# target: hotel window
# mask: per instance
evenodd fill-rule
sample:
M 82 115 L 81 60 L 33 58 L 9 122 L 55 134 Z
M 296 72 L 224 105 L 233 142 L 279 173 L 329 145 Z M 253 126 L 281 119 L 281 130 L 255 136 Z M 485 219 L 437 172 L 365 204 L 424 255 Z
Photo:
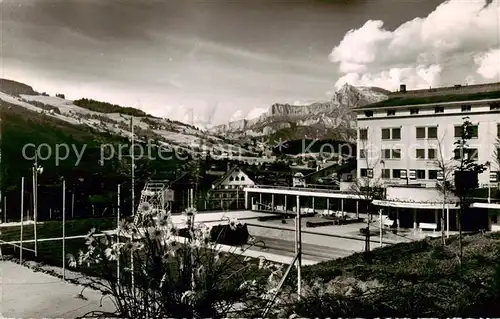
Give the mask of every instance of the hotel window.
M 471 105 L 467 104 L 468 105 L 463 105 L 461 106 L 461 110 L 462 112 L 466 112 L 471 111 Z
M 390 134 L 391 130 L 386 128 L 383 128 L 382 131 L 382 139 L 385 140 L 389 140 L 390 138 Z
M 425 159 L 425 149 L 416 149 L 416 159 Z
M 454 134 L 455 138 L 461 138 L 462 136 L 463 129 L 463 125 L 458 125 L 454 127 Z M 471 136 L 471 138 L 478 138 L 478 125 L 472 125 L 470 130 Z
M 369 171 L 365 168 L 361 168 L 360 171 L 360 176 L 363 177 L 367 177 L 368 173 L 366 172 Z
M 374 115 L 373 111 L 365 111 L 365 116 L 368 117 L 373 117 L 373 113 Z
M 478 160 L 478 149 L 469 149 L 465 150 L 467 151 L 467 159 L 474 160 Z
M 417 127 L 416 130 L 416 135 L 417 139 L 424 139 L 426 136 L 426 128 L 424 127 Z
M 400 170 L 400 178 L 402 179 L 406 179 L 408 178 L 407 174 L 407 170 Z
M 408 178 L 412 180 L 416 179 L 416 170 L 409 170 L 408 174 Z
M 432 139 L 436 139 L 437 137 L 437 126 L 433 126 L 431 127 L 417 127 L 416 130 L 416 138 L 419 139 L 426 139 L 424 138 Z
M 390 175 L 391 171 L 390 169 L 382 169 L 382 178 L 385 179 L 390 179 Z
M 410 114 L 413 115 L 419 114 L 419 109 L 417 108 L 411 108 L 410 110 Z
M 428 173 L 428 179 L 433 180 L 437 180 L 438 175 L 438 171 L 436 170 L 429 170 Z
M 392 159 L 401 159 L 401 150 L 399 149 L 393 149 L 392 152 Z
M 443 107 L 437 106 L 439 107 L 435 107 L 435 113 L 444 113 L 444 107 Z
M 369 178 L 373 178 L 373 169 L 367 169 L 367 177 Z
M 438 128 L 436 127 L 428 127 L 427 130 L 427 138 L 431 139 L 435 139 L 437 138 L 437 134 Z
M 360 149 L 360 159 L 366 159 L 366 150 L 364 149 Z
M 360 140 L 368 140 L 368 130 L 366 129 L 360 129 L 359 132 Z
M 391 157 L 391 150 L 389 149 L 384 149 L 380 150 L 382 151 L 382 158 L 385 159 L 390 159 Z
M 401 177 L 401 170 L 399 169 L 393 169 L 392 172 L 392 177 L 396 179 L 402 178 Z
M 388 110 L 387 112 L 387 116 L 394 116 L 396 113 L 396 111 L 394 110 Z
M 424 170 L 416 170 L 416 179 L 426 179 L 426 171 Z
M 395 128 L 383 128 L 382 131 L 382 139 L 385 140 L 400 140 L 401 138 L 401 128 L 397 127 Z
M 436 159 L 436 149 L 428 149 L 428 155 L 427 153 L 428 157 L 426 157 L 430 160 L 432 160 Z
M 454 150 L 454 156 L 455 160 L 461 160 L 462 158 L 467 159 L 474 160 L 478 160 L 478 149 L 474 149 L 470 148 L 468 149 L 463 149 L 463 155 L 460 149 L 458 149 Z
M 392 131 L 392 139 L 395 140 L 400 140 L 401 138 L 401 129 L 399 128 L 393 128 Z
M 490 104 L 490 110 L 500 110 L 500 103 L 498 102 L 494 102 Z

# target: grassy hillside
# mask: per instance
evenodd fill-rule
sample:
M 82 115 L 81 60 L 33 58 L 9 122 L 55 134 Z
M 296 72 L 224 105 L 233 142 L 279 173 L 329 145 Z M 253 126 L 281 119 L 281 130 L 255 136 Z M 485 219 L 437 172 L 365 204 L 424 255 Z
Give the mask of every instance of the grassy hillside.
M 2 160 L 0 172 L 2 192 L 13 198 L 7 202 L 12 212 L 16 211 L 19 196 L 20 182 L 22 176 L 26 178 L 25 187 L 27 192 L 31 193 L 31 168 L 33 164 L 34 147 L 28 148 L 24 157 L 22 150 L 26 144 L 46 145 L 41 154 L 44 158 L 39 158 L 37 163 L 45 169 L 40 177 L 41 193 L 46 193 L 47 201 L 57 201 L 60 194 L 48 189 L 49 185 L 60 185 L 62 178 L 66 180 L 67 186 L 80 193 L 82 204 L 87 202 L 90 196 L 98 194 L 108 198 L 107 193 L 116 191 L 117 184 L 121 183 L 126 187 L 130 187 L 131 163 L 128 139 L 113 135 L 96 131 L 88 126 L 71 124 L 0 100 L 1 120 L 1 148 Z M 151 148 L 151 159 L 145 154 L 142 159 L 137 159 L 135 174 L 137 180 L 136 187 L 138 192 L 142 187 L 141 183 L 151 177 L 166 179 L 173 179 L 182 162 L 174 157 L 170 160 L 160 160 L 157 148 Z M 110 155 L 111 146 L 103 146 L 112 144 L 115 151 L 115 156 L 101 164 L 101 153 Z M 59 145 L 61 160 L 57 163 L 55 153 Z M 78 164 L 78 156 L 75 150 L 81 154 L 83 148 L 83 156 Z M 122 157 L 117 156 L 120 145 L 122 145 Z M 66 151 L 61 145 L 69 146 L 69 152 L 66 157 Z M 52 149 L 52 156 L 48 156 L 47 148 Z M 147 146 L 143 145 L 143 149 L 147 152 Z M 163 153 L 164 158 L 170 154 Z M 125 201 L 128 194 L 124 194 Z
M 22 83 L 11 80 L 4 79 L 0 79 L 0 91 L 16 96 L 18 96 L 21 94 L 32 95 L 36 95 L 40 94 L 35 91 L 34 91 L 32 87 Z

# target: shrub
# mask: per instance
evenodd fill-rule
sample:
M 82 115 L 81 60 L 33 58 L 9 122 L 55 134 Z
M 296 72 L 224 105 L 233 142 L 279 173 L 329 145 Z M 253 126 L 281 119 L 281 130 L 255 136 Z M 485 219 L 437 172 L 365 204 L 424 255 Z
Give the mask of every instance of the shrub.
M 267 263 L 262 257 L 258 262 L 233 251 L 223 254 L 218 244 L 210 242 L 211 229 L 201 224 L 194 224 L 196 211 L 190 208 L 184 212 L 188 237 L 178 242 L 179 229 L 172 223 L 169 212 L 152 210 L 149 206 L 140 208 L 132 221 L 124 222 L 120 227 L 119 238 L 108 236 L 97 238 L 94 230 L 88 234 L 86 251 L 80 251 L 77 256 L 69 255 L 70 266 L 75 267 L 93 265 L 100 270 L 100 278 L 93 283 L 112 298 L 118 309 L 113 314 L 105 313 L 93 314 L 100 317 L 141 318 L 193 317 L 227 317 L 230 312 L 236 312 L 236 316 L 253 316 L 260 315 L 282 277 L 282 267 Z M 270 314 L 276 314 L 282 307 L 279 302 L 271 308 Z M 236 221 L 230 219 L 228 226 L 233 230 L 238 228 Z M 116 275 L 119 268 L 121 275 Z

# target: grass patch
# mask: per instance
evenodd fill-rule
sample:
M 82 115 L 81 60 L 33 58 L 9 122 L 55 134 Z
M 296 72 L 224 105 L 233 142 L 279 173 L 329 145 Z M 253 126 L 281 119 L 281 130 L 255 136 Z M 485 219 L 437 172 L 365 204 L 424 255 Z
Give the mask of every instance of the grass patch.
M 461 267 L 458 262 L 458 237 L 451 237 L 446 247 L 441 245 L 440 238 L 423 240 L 410 243 L 403 243 L 377 249 L 371 252 L 371 262 L 367 263 L 362 252 L 342 259 L 334 260 L 304 267 L 303 276 L 307 281 L 321 280 L 325 290 L 330 290 L 352 279 L 360 286 L 376 281 L 380 287 L 374 290 L 342 297 L 347 300 L 343 302 L 331 295 L 311 297 L 305 301 L 314 304 L 322 304 L 321 313 L 314 313 L 315 316 L 370 316 L 375 311 L 380 316 L 430 316 L 434 317 L 451 316 L 488 316 L 500 314 L 495 305 L 500 299 L 500 234 L 495 234 L 464 236 L 463 263 Z M 301 311 L 300 315 L 308 317 L 314 314 L 302 303 L 293 306 Z M 357 304 L 356 308 L 344 308 L 349 304 Z

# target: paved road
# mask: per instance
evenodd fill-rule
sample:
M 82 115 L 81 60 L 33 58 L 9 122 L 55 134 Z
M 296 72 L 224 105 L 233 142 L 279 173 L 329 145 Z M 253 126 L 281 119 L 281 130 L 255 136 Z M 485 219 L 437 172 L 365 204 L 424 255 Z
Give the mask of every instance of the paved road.
M 323 261 L 345 257 L 351 255 L 353 251 L 311 244 L 302 244 L 302 255 L 304 259 L 315 261 Z M 250 250 L 261 251 L 292 257 L 295 255 L 295 242 L 280 239 L 264 237 L 255 237 L 256 243 Z

